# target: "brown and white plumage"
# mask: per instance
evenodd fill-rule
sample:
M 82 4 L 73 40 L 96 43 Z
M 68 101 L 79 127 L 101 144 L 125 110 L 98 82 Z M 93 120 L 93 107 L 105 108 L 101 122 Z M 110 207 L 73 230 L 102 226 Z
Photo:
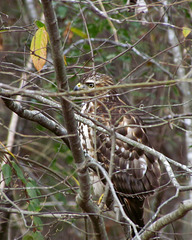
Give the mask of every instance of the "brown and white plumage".
M 141 228 L 144 226 L 143 217 L 143 205 L 146 196 L 152 193 L 155 188 L 159 187 L 160 169 L 157 159 L 152 155 L 138 148 L 132 146 L 118 139 L 117 138 L 115 144 L 113 173 L 111 179 L 118 197 L 121 202 L 125 212 L 131 220 Z M 142 122 L 138 116 L 134 114 L 131 110 L 117 95 L 115 90 L 109 90 L 102 89 L 102 91 L 85 94 L 87 97 L 83 104 L 82 113 L 97 120 L 105 126 L 126 137 L 149 146 L 150 144 L 146 134 L 146 130 L 142 128 Z M 79 132 L 83 149 L 92 157 L 97 159 L 107 171 L 109 171 L 111 151 L 111 136 L 98 131 L 96 131 L 83 123 L 79 123 Z M 77 84 L 74 90 L 87 90 L 93 88 L 113 86 L 113 80 L 107 75 L 97 73 L 95 74 L 89 75 L 82 80 L 82 82 Z M 102 185 L 96 185 L 94 188 L 100 195 L 102 190 L 104 190 L 105 181 L 103 178 Z M 94 179 L 98 181 L 98 177 Z M 94 171 L 94 178 L 96 174 Z

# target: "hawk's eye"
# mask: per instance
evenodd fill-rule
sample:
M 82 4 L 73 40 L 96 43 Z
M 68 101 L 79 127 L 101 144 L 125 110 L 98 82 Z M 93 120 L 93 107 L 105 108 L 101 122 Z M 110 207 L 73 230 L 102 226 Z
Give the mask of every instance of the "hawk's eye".
M 93 88 L 94 87 L 94 83 L 87 83 L 87 84 L 89 88 Z

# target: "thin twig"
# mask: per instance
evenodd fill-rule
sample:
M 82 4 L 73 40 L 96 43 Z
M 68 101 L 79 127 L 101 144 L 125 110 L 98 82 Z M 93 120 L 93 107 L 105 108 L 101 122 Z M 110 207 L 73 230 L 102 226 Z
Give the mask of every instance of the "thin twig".
M 130 224 L 133 229 L 138 240 L 142 240 L 141 239 L 139 235 L 135 224 L 129 219 L 125 213 L 122 205 L 119 200 L 117 196 L 113 185 L 109 177 L 107 172 L 106 171 L 100 164 L 101 163 L 94 161 L 96 160 L 87 155 L 87 157 L 89 161 L 89 165 L 91 168 L 91 166 L 95 167 L 96 166 L 101 171 L 105 178 L 110 188 L 110 190 L 113 196 L 114 200 L 118 206 L 121 213 L 124 219 Z

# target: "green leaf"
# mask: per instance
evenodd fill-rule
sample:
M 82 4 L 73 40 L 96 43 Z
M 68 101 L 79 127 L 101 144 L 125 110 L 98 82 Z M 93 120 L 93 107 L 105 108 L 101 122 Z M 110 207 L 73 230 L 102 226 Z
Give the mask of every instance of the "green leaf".
M 34 240 L 34 235 L 33 237 L 34 233 L 32 231 L 31 233 L 27 233 L 22 239 L 23 240 Z
M 42 234 L 41 233 L 41 232 L 36 231 L 34 234 L 34 240 L 44 240 L 44 238 Z
M 173 86 L 173 90 L 176 96 L 179 96 L 180 94 L 179 90 L 177 86 Z
M 28 207 L 28 210 L 31 211 L 39 212 L 41 208 L 40 207 L 40 203 L 38 199 L 34 199 L 30 200 Z
M 32 189 L 37 186 L 36 185 L 34 181 L 32 180 L 33 181 L 28 181 L 26 185 L 26 190 L 30 198 L 32 198 L 29 203 L 28 208 L 29 211 L 40 211 L 41 207 L 40 209 L 40 202 L 38 198 L 37 200 L 37 198 L 39 191 L 38 189 Z
M 37 196 L 37 194 L 36 189 L 30 189 L 28 188 L 33 188 L 37 186 L 33 186 L 35 185 L 31 182 L 27 182 L 26 186 L 27 190 L 26 188 L 28 195 L 32 198 L 38 197 Z
M 36 182 L 36 181 L 29 177 L 28 179 L 32 186 L 33 184 L 33 187 L 36 187 L 35 191 L 36 191 L 37 196 L 41 194 L 39 189 L 37 188 L 38 186 Z
M 12 165 L 14 169 L 15 170 L 18 177 L 24 184 L 26 184 L 26 180 L 20 167 L 14 162 L 12 162 Z
M 57 167 L 56 162 L 57 164 L 57 159 L 53 159 L 50 165 L 50 168 L 56 171 L 57 171 L 61 170 Z
M 59 201 L 63 202 L 64 205 L 67 203 L 66 198 L 64 195 L 65 194 L 60 193 L 56 193 L 58 194 L 55 194 L 56 199 Z
M 9 185 L 10 181 L 11 183 L 12 175 L 12 170 L 9 164 L 4 164 L 2 168 L 3 175 L 5 180 L 6 185 Z
M 115 57 L 117 55 L 114 53 L 110 53 L 112 54 L 108 54 L 106 57 L 107 60 L 109 60 Z
M 44 239 L 43 235 L 39 232 L 38 231 L 34 232 L 30 232 L 32 231 L 28 232 L 22 239 L 23 240 L 44 240 Z
M 36 20 L 35 23 L 38 28 L 46 27 L 45 24 L 38 20 Z
M 72 30 L 70 31 L 81 37 L 82 38 L 86 39 L 88 37 L 86 33 L 85 33 L 79 29 L 73 27 L 69 30 Z
M 33 217 L 33 221 L 38 230 L 42 231 L 43 229 L 43 223 L 40 217 L 34 216 Z
M 60 18 L 65 18 L 67 13 L 67 7 L 63 6 L 59 6 L 57 9 L 57 13 Z

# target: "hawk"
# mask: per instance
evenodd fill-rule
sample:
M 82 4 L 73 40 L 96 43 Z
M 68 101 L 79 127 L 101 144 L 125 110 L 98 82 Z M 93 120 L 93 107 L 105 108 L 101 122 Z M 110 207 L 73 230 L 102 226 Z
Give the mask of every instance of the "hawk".
M 144 225 L 143 214 L 144 208 L 143 208 L 145 199 L 147 196 L 153 193 L 155 189 L 159 187 L 160 171 L 158 160 L 151 154 L 118 139 L 115 139 L 115 145 L 113 163 L 113 170 L 111 180 L 114 186 L 114 188 L 127 216 L 141 229 Z M 110 89 L 109 87 L 114 85 L 112 78 L 104 74 L 94 73 L 83 78 L 81 82 L 76 85 L 74 89 L 75 91 L 92 89 L 97 88 L 104 88 L 99 91 L 100 92 L 94 91 L 82 95 L 86 96 L 83 101 L 81 112 L 89 118 L 95 119 L 109 129 L 114 129 L 115 132 L 145 145 L 151 147 L 147 135 L 146 131 L 142 126 L 142 121 L 137 115 L 133 113 L 133 109 L 129 108 L 125 102 L 120 99 L 115 89 Z M 103 133 L 90 127 L 83 123 L 79 122 L 79 132 L 83 150 L 93 158 L 100 162 L 107 172 L 109 169 L 112 150 L 111 148 L 112 144 L 110 134 Z M 94 171 L 92 178 L 95 183 L 93 187 L 95 193 L 101 195 L 104 190 L 106 182 L 103 176 L 98 171 Z

